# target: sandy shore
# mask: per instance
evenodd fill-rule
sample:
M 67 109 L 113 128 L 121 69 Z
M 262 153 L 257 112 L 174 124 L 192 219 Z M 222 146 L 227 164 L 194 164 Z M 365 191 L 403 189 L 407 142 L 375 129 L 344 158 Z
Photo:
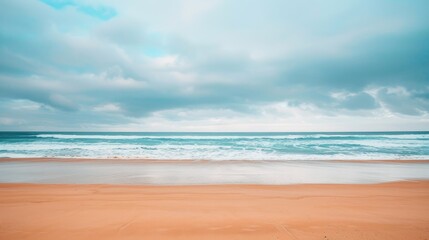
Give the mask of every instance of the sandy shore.
M 0 239 L 125 239 L 265 239 L 393 239 L 429 239 L 429 181 L 419 181 L 364 185 L 291 185 L 282 186 L 248 185 L 185 186 L 76 185 L 10 184 L 0 184 Z

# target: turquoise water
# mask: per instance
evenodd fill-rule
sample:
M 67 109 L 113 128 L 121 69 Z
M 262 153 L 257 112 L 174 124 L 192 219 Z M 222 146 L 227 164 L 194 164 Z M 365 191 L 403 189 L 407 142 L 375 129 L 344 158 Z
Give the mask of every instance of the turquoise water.
M 313 133 L 174 133 L 102 132 L 0 132 L 0 157 L 55 157 L 128 158 L 221 160 L 318 160 L 351 159 L 429 159 L 429 132 L 387 132 Z

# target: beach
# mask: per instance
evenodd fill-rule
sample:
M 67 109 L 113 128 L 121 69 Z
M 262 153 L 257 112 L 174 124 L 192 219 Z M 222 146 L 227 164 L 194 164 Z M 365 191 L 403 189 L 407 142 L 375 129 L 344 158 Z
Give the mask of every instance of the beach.
M 0 239 L 243 239 L 397 239 L 429 239 L 429 181 L 408 181 L 379 184 L 312 184 L 277 186 L 269 185 L 222 185 L 168 186 L 96 185 L 60 184 L 0 184 Z
M 53 133 L 4 133 L 0 139 L 0 239 L 53 239 L 155 239 L 210 239 L 266 239 L 376 240 L 429 239 L 429 149 L 427 145 L 428 133 L 268 133 Z
M 269 0 L 265 1 L 181 0 L 166 1 L 0 0 L 0 240 L 429 240 L 429 16 L 429 1 L 319 1 Z

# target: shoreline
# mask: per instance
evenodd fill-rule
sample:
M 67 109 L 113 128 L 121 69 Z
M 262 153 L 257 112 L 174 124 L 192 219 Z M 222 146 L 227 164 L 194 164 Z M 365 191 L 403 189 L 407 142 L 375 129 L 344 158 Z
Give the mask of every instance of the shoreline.
M 152 185 L 189 185 L 200 184 L 205 185 L 228 184 L 241 184 L 284 185 L 305 183 L 312 184 L 322 183 L 333 184 L 337 183 L 348 184 L 391 182 L 405 180 L 429 179 L 429 161 L 420 160 L 416 161 L 409 160 L 401 161 L 397 160 L 389 161 L 384 160 L 378 161 L 307 161 L 303 160 L 287 161 L 278 161 L 230 160 L 226 161 L 206 160 L 162 160 L 140 159 L 102 159 L 48 158 L 12 158 L 0 160 L 0 182 L 9 183 L 26 183 L 92 184 L 129 184 Z
M 197 185 L 176 186 L 85 184 L 0 184 L 0 239 L 176 239 L 251 239 L 347 239 L 351 240 L 364 239 L 429 239 L 429 185 L 429 181 L 402 181 L 377 184 L 308 184 L 286 185 Z
M 157 163 L 235 163 L 270 162 L 278 163 L 279 162 L 307 162 L 346 163 L 367 163 L 371 164 L 384 163 L 404 163 L 402 164 L 414 163 L 429 164 L 429 159 L 361 159 L 363 160 L 355 159 L 342 159 L 312 160 L 219 160 L 197 159 L 156 159 L 134 158 L 126 158 L 120 157 L 106 158 L 66 157 L 40 157 L 18 158 L 0 157 L 0 163 L 3 162 L 70 162 L 83 163 L 87 162 L 110 163 Z

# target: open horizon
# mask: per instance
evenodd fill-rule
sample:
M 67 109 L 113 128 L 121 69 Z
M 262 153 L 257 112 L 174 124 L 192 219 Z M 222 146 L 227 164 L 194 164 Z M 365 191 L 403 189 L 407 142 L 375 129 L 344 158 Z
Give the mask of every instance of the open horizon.
M 422 133 L 429 133 L 429 130 L 403 130 L 381 131 L 205 131 L 207 132 L 201 131 L 54 131 L 56 130 L 50 131 L 28 130 L 2 130 L 1 132 L 35 132 L 33 133 L 41 132 L 64 133 L 217 133 L 221 134 L 224 133 L 365 133 Z

